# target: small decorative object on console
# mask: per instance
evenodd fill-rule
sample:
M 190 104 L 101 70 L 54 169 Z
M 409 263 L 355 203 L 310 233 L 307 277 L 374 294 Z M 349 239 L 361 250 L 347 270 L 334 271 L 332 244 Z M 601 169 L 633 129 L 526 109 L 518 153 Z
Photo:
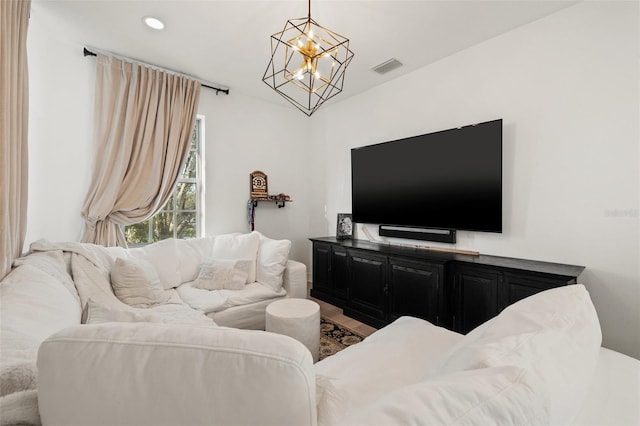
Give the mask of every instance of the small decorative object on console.
M 337 224 L 336 239 L 342 240 L 343 239 L 351 239 L 353 235 L 353 231 L 352 214 L 342 213 L 338 213 L 337 218 Z

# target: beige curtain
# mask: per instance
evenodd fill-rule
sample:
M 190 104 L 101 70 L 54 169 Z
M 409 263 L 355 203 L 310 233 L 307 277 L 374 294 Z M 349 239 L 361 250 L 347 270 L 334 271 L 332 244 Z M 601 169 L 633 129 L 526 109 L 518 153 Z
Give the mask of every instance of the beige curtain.
M 109 246 L 127 246 L 121 226 L 144 221 L 160 209 L 170 196 L 188 151 L 196 116 L 200 90 L 200 83 L 182 76 L 172 74 L 115 58 L 98 54 L 97 59 L 94 130 L 95 157 L 92 178 L 81 214 L 85 222 L 82 241 Z
M 28 181 L 28 154 L 27 149 L 28 127 L 28 76 L 26 42 L 31 0 L 0 0 L 0 166 L 0 228 L 1 232 L 0 251 L 0 279 L 10 271 L 13 260 L 21 255 L 25 238 L 26 228 Z

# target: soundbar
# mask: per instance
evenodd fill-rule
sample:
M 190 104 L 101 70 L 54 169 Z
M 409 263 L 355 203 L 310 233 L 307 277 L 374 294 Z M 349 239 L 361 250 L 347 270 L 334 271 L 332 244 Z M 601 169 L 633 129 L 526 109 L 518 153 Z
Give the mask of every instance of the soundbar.
M 456 243 L 456 230 L 440 229 L 418 228 L 384 225 L 379 225 L 379 235 L 383 236 L 430 241 L 449 243 Z

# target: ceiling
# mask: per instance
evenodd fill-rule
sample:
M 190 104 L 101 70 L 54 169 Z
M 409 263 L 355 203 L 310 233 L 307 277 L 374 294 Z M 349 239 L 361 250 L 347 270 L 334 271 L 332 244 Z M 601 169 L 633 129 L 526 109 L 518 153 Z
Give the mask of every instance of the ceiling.
M 271 102 L 290 105 L 261 80 L 270 59 L 270 35 L 282 30 L 287 20 L 307 16 L 307 2 L 303 0 L 274 1 L 260 0 L 240 0 L 226 1 L 210 0 L 190 1 L 115 0 L 109 1 L 32 0 L 32 14 L 53 29 L 62 26 L 70 32 L 75 42 L 188 74 L 244 94 Z M 491 38 L 572 5 L 579 1 L 550 0 L 448 0 L 378 1 L 356 0 L 312 0 L 311 15 L 316 22 L 350 39 L 350 49 L 356 54 L 346 73 L 343 92 L 326 104 L 335 103 Z M 370 69 L 391 58 L 399 60 L 405 65 L 382 76 Z M 165 22 L 165 29 L 159 31 L 148 28 L 141 19 L 146 16 L 154 16 Z

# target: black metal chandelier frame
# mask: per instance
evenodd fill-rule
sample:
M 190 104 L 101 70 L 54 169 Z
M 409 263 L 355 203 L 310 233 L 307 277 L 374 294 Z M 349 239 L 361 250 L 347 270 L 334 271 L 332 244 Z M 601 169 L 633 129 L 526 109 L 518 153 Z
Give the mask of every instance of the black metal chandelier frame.
M 346 69 L 355 54 L 349 48 L 349 40 L 319 24 L 311 18 L 311 2 L 308 0 L 308 17 L 288 20 L 283 30 L 271 36 L 271 58 L 262 80 L 279 94 L 308 116 L 314 113 L 319 107 L 342 91 Z M 302 59 L 302 65 L 296 65 L 296 60 Z

